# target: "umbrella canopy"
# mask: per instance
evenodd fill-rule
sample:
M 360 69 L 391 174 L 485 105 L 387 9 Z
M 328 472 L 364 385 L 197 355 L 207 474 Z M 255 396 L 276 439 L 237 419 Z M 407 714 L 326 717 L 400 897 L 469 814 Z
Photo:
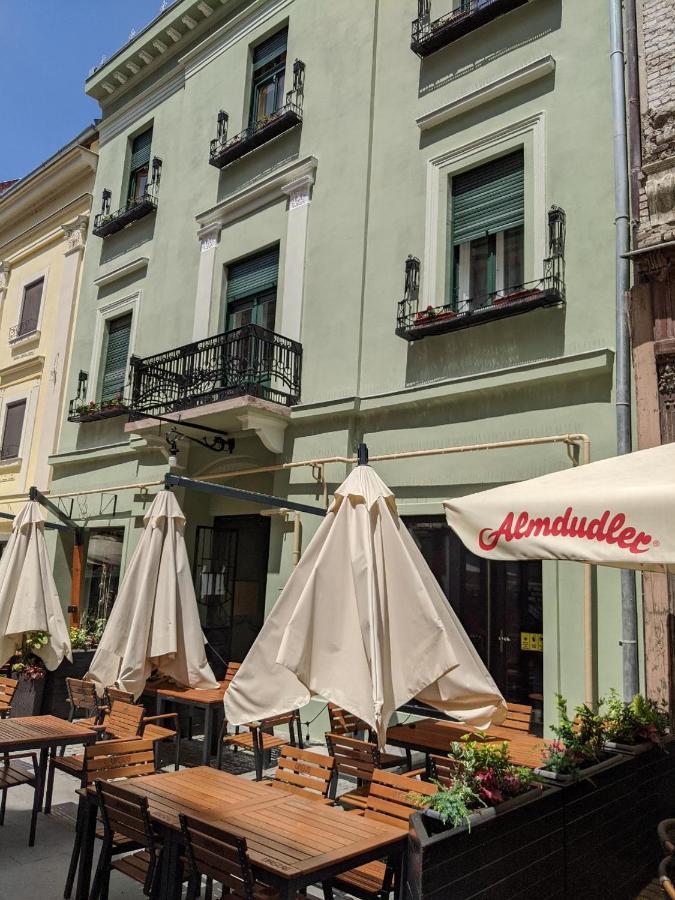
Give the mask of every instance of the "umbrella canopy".
M 592 564 L 656 572 L 675 572 L 675 532 L 672 527 L 675 504 L 675 443 L 604 460 L 444 502 L 447 520 L 468 549 L 482 557 L 498 560 L 552 559 L 580 561 Z
M 52 573 L 44 536 L 44 516 L 38 501 L 29 501 L 13 521 L 11 534 L 0 562 L 0 664 L 6 663 L 21 642 L 23 633 L 42 630 L 49 634 L 49 642 L 42 648 L 35 651 L 49 670 L 55 670 L 66 656 L 72 662 L 72 656 L 68 630 Z
M 145 528 L 121 585 L 102 638 L 86 677 L 94 681 L 99 689 L 116 684 L 138 697 L 142 692 L 148 677 L 155 669 L 192 688 L 213 689 L 218 684 L 206 659 L 205 646 L 184 538 L 185 518 L 173 494 L 163 490 L 155 498 L 144 518 Z
M 389 721 L 395 709 L 415 697 L 479 729 L 504 718 L 506 704 L 397 513 L 393 494 L 369 466 L 357 466 L 337 491 L 333 504 L 287 584 L 225 696 L 226 717 L 231 724 L 239 725 L 305 705 L 313 694 L 340 705 L 368 723 L 376 732 L 383 747 Z

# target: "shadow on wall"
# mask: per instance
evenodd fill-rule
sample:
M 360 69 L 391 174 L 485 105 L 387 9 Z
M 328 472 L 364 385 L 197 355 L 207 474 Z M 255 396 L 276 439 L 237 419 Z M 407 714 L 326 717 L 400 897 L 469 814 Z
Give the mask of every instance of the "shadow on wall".
M 105 265 L 154 239 L 156 217 L 160 214 L 159 206 L 161 202 L 160 198 L 157 211 L 137 221 L 118 232 L 105 238 L 101 242 L 99 265 Z
M 223 169 L 219 178 L 217 202 L 220 202 L 253 182 L 257 181 L 283 164 L 298 158 L 301 138 L 301 127 L 296 127 L 230 164 Z
M 425 338 L 409 345 L 406 369 L 406 386 L 410 387 L 444 379 L 475 375 L 562 356 L 565 349 L 565 307 L 554 307 L 548 309 L 534 310 L 522 315 L 470 327 L 453 333 Z
M 529 3 L 475 30 L 421 61 L 419 84 L 419 96 L 423 96 L 468 74 L 481 68 L 495 60 L 511 53 L 516 49 L 531 44 L 561 28 L 562 0 L 553 0 L 545 3 Z

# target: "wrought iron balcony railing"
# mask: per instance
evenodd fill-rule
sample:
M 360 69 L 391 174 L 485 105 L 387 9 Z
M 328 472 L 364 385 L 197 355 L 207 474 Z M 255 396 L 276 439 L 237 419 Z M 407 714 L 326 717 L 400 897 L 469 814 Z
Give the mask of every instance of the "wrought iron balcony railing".
M 561 208 L 552 206 L 548 215 L 548 231 L 549 255 L 544 259 L 541 279 L 505 288 L 482 297 L 468 299 L 436 307 L 419 308 L 419 289 L 420 261 L 415 257 L 409 255 L 405 267 L 404 298 L 398 304 L 396 334 L 409 342 L 524 313 L 534 309 L 560 305 L 565 303 L 565 262 L 566 214 Z
M 162 162 L 155 157 L 152 164 L 153 178 L 148 184 L 143 194 L 138 197 L 129 198 L 123 207 L 114 212 L 110 210 L 111 191 L 107 189 L 103 191 L 101 212 L 95 217 L 93 231 L 94 235 L 104 238 L 120 231 L 135 222 L 156 211 L 158 204 L 158 199 Z
M 530 1 L 528 0 L 460 0 L 459 6 L 449 13 L 433 21 L 431 19 L 431 0 L 418 0 L 418 17 L 412 22 L 411 49 L 421 58 L 428 56 L 457 39 L 508 12 Z
M 252 151 L 302 123 L 302 110 L 304 90 L 304 79 L 305 65 L 301 60 L 296 60 L 293 67 L 293 88 L 286 94 L 285 103 L 272 114 L 252 123 L 240 133 L 228 139 L 228 114 L 222 110 L 218 114 L 217 137 L 210 142 L 210 164 L 221 169 Z
M 131 392 L 130 407 L 136 418 L 146 414 L 162 415 L 166 413 L 201 406 L 236 396 L 250 395 L 286 406 L 297 404 L 300 398 L 302 348 L 301 344 L 256 325 L 248 325 L 143 359 L 132 357 Z
M 88 373 L 81 370 L 78 377 L 78 387 L 77 396 L 70 401 L 69 406 L 68 421 L 78 423 L 85 423 L 112 418 L 126 414 L 129 410 L 128 405 L 121 395 L 101 401 L 87 401 Z

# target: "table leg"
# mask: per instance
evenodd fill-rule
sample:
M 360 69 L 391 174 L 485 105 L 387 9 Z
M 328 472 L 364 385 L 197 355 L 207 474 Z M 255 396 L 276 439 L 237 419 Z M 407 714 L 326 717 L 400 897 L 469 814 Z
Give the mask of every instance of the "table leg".
M 42 748 L 40 751 L 38 771 L 39 769 L 39 785 L 35 787 L 39 795 L 39 804 L 38 809 L 42 812 L 44 799 L 44 793 L 46 782 L 50 750 L 54 751 L 56 748 Z
M 214 706 L 210 705 L 205 706 L 204 729 L 204 741 L 202 755 L 202 764 L 206 766 L 210 765 L 211 751 L 211 744 L 213 733 L 213 722 L 215 714 Z
M 97 811 L 97 806 L 94 800 L 87 798 L 84 802 L 81 825 L 81 842 L 78 873 L 76 900 L 88 900 L 90 889 L 93 858 L 94 852 Z
M 164 829 L 164 842 L 160 860 L 159 883 L 157 890 L 153 890 L 153 896 L 166 900 L 181 900 L 182 892 L 183 870 L 181 859 L 182 844 L 179 835 L 172 829 Z

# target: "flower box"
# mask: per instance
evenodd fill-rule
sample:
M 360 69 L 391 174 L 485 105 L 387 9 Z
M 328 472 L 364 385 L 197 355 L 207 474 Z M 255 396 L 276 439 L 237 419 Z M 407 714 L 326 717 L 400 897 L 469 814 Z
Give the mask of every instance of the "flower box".
M 608 752 L 602 759 L 588 766 L 580 768 L 578 772 L 574 774 L 563 774 L 555 772 L 542 768 L 535 768 L 534 771 L 535 776 L 545 782 L 561 786 L 573 784 L 582 779 L 592 778 L 600 772 L 615 765 L 622 760 L 622 756 L 614 752 Z
M 10 718 L 14 718 L 39 715 L 42 713 L 43 697 L 45 689 L 45 678 L 31 679 L 19 677 L 16 690 L 13 697 L 11 707 Z
M 417 313 L 415 317 L 415 325 L 423 325 L 446 320 L 451 320 L 457 317 L 457 313 L 454 311 L 448 311 L 441 313 L 436 313 L 424 311 Z
M 509 303 L 534 297 L 542 292 L 538 289 L 529 289 L 525 290 L 515 291 L 499 297 L 495 297 L 493 300 L 493 305 L 500 305 Z
M 76 408 L 73 413 L 69 416 L 69 420 L 82 423 L 104 420 L 126 414 L 130 411 L 125 404 L 119 403 L 115 403 L 103 406 L 96 404 L 92 404 Z

